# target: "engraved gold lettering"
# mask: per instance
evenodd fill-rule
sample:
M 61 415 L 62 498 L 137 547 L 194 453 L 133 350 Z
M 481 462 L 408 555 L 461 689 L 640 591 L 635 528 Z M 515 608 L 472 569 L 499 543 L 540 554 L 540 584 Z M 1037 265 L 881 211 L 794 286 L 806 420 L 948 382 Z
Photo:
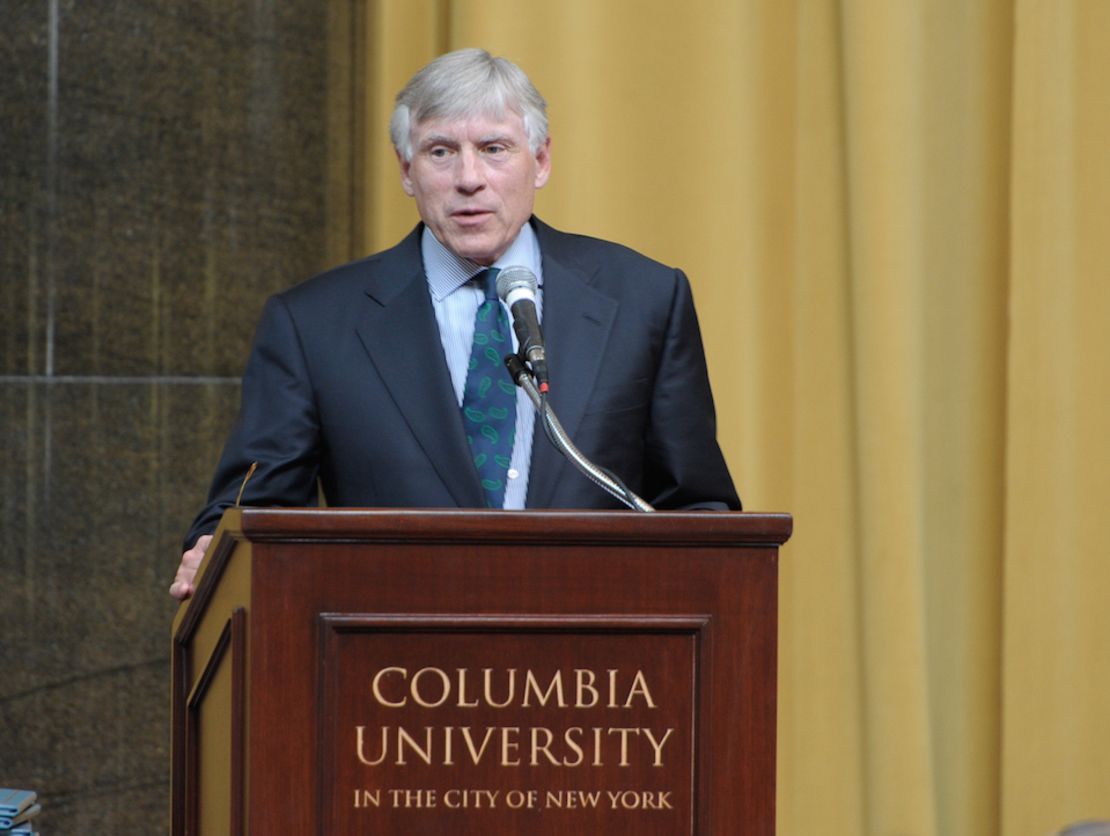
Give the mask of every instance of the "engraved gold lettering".
M 478 707 L 479 703 L 476 699 L 472 702 L 467 702 L 466 695 L 467 669 L 463 668 L 457 669 L 458 677 L 458 700 L 457 705 L 461 708 L 471 708 Z
M 382 678 L 388 674 L 395 673 L 399 673 L 403 678 L 407 678 L 407 669 L 396 667 L 387 667 L 379 671 L 374 677 L 372 681 L 372 692 L 375 699 L 378 703 L 386 707 L 396 708 L 403 707 L 406 703 L 405 697 L 398 701 L 391 701 L 386 699 L 382 694 L 380 687 Z
M 483 694 L 486 704 L 495 708 L 506 708 L 512 703 L 515 697 L 516 685 L 516 676 L 517 670 L 514 668 L 507 669 L 506 674 L 508 675 L 507 694 L 503 702 L 499 702 L 494 699 L 492 693 L 492 686 L 491 682 L 493 670 L 490 668 L 483 668 L 484 689 Z
M 403 728 L 397 727 L 397 756 L 395 761 L 397 765 L 407 765 L 404 752 L 406 746 L 416 755 L 428 765 L 432 765 L 432 742 L 433 728 L 428 725 L 425 729 L 425 744 L 422 750 L 417 741 Z
M 539 766 L 539 755 L 542 753 L 550 764 L 557 766 L 562 764 L 551 754 L 550 747 L 554 740 L 554 736 L 550 729 L 542 727 L 532 727 L 531 734 L 530 758 L 529 762 L 531 766 Z M 542 736 L 543 742 L 539 742 Z
M 580 727 L 571 727 L 564 732 L 564 741 L 569 749 L 573 751 L 577 757 L 573 760 L 568 760 L 564 758 L 563 764 L 568 767 L 577 767 L 582 765 L 584 758 L 584 753 L 582 748 L 578 742 L 584 730 Z
M 444 728 L 444 750 L 443 765 L 449 766 L 454 765 L 453 754 L 453 727 L 448 726 Z
M 522 707 L 531 707 L 529 700 L 529 694 L 534 694 L 540 706 L 546 706 L 548 701 L 553 691 L 556 695 L 556 705 L 561 708 L 566 707 L 564 696 L 563 683 L 561 671 L 556 671 L 551 680 L 546 691 L 540 692 L 539 685 L 530 669 L 526 674 L 524 693 Z
M 382 728 L 381 738 L 382 742 L 381 755 L 377 758 L 373 760 L 367 759 L 364 753 L 364 734 L 365 726 L 360 725 L 356 727 L 356 749 L 359 760 L 364 764 L 370 766 L 376 766 L 380 765 L 384 762 L 388 748 L 387 743 L 388 729 Z
M 450 789 L 443 794 L 444 805 L 452 809 L 492 809 L 496 807 L 500 790 L 462 789 Z
M 509 668 L 502 671 L 502 681 L 498 683 L 498 672 L 492 668 L 482 668 L 482 686 L 480 695 L 471 693 L 471 671 L 467 668 L 456 668 L 454 678 L 446 671 L 437 667 L 423 667 L 410 677 L 407 668 L 392 665 L 377 671 L 371 680 L 371 693 L 376 703 L 387 708 L 404 708 L 412 702 L 424 708 L 440 708 L 451 702 L 459 708 L 476 708 L 484 705 L 502 710 L 515 704 L 522 708 L 545 707 L 571 708 L 585 710 L 600 707 L 603 699 L 597 673 L 591 669 L 573 668 L 573 684 L 569 679 L 571 671 L 556 670 L 548 680 L 530 669 L 524 671 L 524 682 L 519 694 L 517 688 L 517 668 Z M 653 709 L 657 707 L 644 672 L 638 669 L 629 683 L 621 683 L 619 669 L 607 669 L 606 707 L 613 709 L 631 709 L 638 703 Z M 566 690 L 573 687 L 573 701 L 568 704 Z
M 662 767 L 662 749 L 673 732 L 674 728 L 668 728 L 662 739 L 657 741 L 651 729 L 644 727 L 643 732 L 654 752 L 653 767 Z
M 526 792 L 522 790 L 508 790 L 505 795 L 505 803 L 508 808 L 513 809 L 521 809 L 523 808 L 532 809 L 536 808 L 540 793 L 536 790 L 529 790 Z
M 436 808 L 438 803 L 438 791 L 434 789 L 389 789 L 393 807 L 414 808 Z
M 627 810 L 646 809 L 674 809 L 670 802 L 671 791 L 638 791 L 629 790 L 621 792 L 606 791 L 612 809 L 622 808 Z
M 634 760 L 648 761 L 656 768 L 664 766 L 664 751 L 676 729 L 668 728 L 660 733 L 650 728 L 620 727 L 572 727 L 559 731 L 546 726 L 508 727 L 488 726 L 478 731 L 468 726 L 422 727 L 422 732 L 399 726 L 381 726 L 377 732 L 367 733 L 367 726 L 355 726 L 356 756 L 361 764 L 372 768 L 387 764 L 403 766 L 419 762 L 429 765 L 455 766 L 458 762 L 458 751 L 466 752 L 461 760 L 477 765 L 495 758 L 502 767 L 535 766 L 581 767 L 588 761 L 595 767 L 607 766 L 629 767 Z M 373 735 L 379 735 L 378 751 L 370 751 Z
M 518 727 L 506 727 L 501 729 L 502 742 L 501 751 L 501 766 L 516 766 L 520 765 L 520 759 L 515 755 L 519 748 L 519 743 L 516 738 L 520 731 Z M 514 758 L 510 758 L 510 751 L 514 754 Z
M 593 808 L 597 807 L 602 795 L 601 791 L 593 791 L 589 792 L 578 790 L 560 790 L 546 792 L 545 806 L 549 808 L 568 809 Z
M 619 765 L 624 767 L 629 765 L 628 758 L 628 738 L 629 734 L 633 734 L 638 735 L 640 730 L 631 728 L 611 728 L 607 730 L 610 735 L 617 734 L 620 738 L 620 760 Z
M 476 750 L 471 735 L 471 731 L 469 727 L 463 727 L 460 729 L 473 763 L 477 765 L 480 761 L 491 739 L 496 731 L 494 728 L 487 727 L 484 737 L 483 736 L 481 747 Z
M 642 671 L 638 670 L 635 676 L 624 707 L 631 707 L 633 696 L 640 695 L 645 701 L 648 708 L 657 708 L 648 689 L 647 683 Z
M 594 684 L 596 680 L 596 676 L 593 671 L 586 669 L 575 669 L 576 691 L 575 708 L 581 709 L 592 708 L 598 704 L 600 695 Z M 589 701 L 585 700 L 588 694 Z
M 414 701 L 419 705 L 425 708 L 437 708 L 445 704 L 451 695 L 451 683 L 446 672 L 438 668 L 427 667 L 420 670 L 412 677 L 410 691 Z M 421 688 L 420 683 L 425 674 L 429 674 L 434 677 L 438 677 L 441 683 L 441 692 L 438 700 L 432 701 L 425 698 Z
M 381 789 L 372 790 L 354 789 L 354 809 L 374 807 L 380 807 L 381 801 Z

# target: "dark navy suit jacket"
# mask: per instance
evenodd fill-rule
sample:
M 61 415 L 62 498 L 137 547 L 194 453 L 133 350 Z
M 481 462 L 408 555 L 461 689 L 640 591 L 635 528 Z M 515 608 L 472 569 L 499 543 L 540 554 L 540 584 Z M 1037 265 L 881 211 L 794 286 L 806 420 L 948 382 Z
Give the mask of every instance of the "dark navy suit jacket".
M 259 462 L 241 501 L 250 506 L 308 506 L 316 504 L 318 478 L 329 507 L 485 507 L 443 353 L 422 263 L 419 226 L 396 247 L 327 272 L 267 300 L 243 379 L 241 410 L 217 468 L 208 502 L 186 537 L 186 547 L 215 528 L 224 510 L 232 504 L 251 462 Z M 615 473 L 656 508 L 741 507 L 716 439 L 714 410 L 690 287 L 684 275 L 617 244 L 559 232 L 533 218 L 543 258 L 543 322 L 551 379 L 549 402 L 572 439 L 588 458 Z M 531 508 L 614 508 L 620 504 L 583 476 L 555 450 L 536 423 L 526 503 Z

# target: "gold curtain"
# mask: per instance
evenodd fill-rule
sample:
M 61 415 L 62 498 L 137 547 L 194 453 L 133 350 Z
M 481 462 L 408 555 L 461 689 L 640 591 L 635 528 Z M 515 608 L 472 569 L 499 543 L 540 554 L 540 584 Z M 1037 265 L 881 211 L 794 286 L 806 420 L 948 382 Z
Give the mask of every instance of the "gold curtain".
M 779 749 L 779 833 L 964 836 L 1048 834 L 1079 818 L 1110 817 L 1110 549 L 1101 522 L 1110 507 L 1110 3 L 1105 0 L 628 0 L 383 0 L 336 3 L 358 46 L 354 204 L 362 250 L 392 244 L 412 226 L 416 214 L 401 192 L 386 129 L 392 96 L 412 72 L 439 52 L 476 44 L 520 62 L 549 100 L 554 172 L 536 211 L 557 227 L 618 240 L 689 271 L 697 297 L 718 405 L 721 440 L 747 509 L 792 511 L 796 532 L 782 560 Z

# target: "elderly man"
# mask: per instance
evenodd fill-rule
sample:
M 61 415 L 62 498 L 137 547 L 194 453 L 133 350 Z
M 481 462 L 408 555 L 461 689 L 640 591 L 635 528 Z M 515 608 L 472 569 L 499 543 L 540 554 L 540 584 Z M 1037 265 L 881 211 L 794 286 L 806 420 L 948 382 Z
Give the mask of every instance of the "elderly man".
M 308 506 L 316 502 L 318 484 L 329 505 L 367 507 L 612 508 L 617 503 L 571 466 L 535 428 L 535 410 L 500 366 L 500 355 L 511 352 L 506 312 L 492 290 L 498 268 L 522 265 L 538 277 L 537 306 L 543 319 L 551 381 L 550 403 L 580 450 L 658 508 L 740 508 L 716 439 L 714 409 L 689 284 L 683 274 L 618 245 L 556 231 L 532 216 L 535 192 L 546 184 L 552 168 L 545 101 L 518 66 L 480 50 L 463 50 L 442 56 L 418 72 L 398 96 L 391 126 L 404 191 L 414 199 L 422 221 L 408 237 L 389 250 L 324 273 L 267 301 L 243 379 L 241 412 L 220 460 L 207 505 L 193 524 L 171 594 L 182 599 L 191 594 L 194 575 L 223 511 L 234 503 L 245 473 L 257 463 L 241 500 L 248 505 Z

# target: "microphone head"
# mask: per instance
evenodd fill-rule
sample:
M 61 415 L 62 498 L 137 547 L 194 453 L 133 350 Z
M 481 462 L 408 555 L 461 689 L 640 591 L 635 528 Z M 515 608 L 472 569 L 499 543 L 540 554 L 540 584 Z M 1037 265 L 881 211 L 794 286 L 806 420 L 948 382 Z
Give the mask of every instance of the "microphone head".
M 498 297 L 507 304 L 510 304 L 508 297 L 514 291 L 523 292 L 534 299 L 538 285 L 537 279 L 531 270 L 523 266 L 510 266 L 501 269 L 497 276 L 496 285 Z

